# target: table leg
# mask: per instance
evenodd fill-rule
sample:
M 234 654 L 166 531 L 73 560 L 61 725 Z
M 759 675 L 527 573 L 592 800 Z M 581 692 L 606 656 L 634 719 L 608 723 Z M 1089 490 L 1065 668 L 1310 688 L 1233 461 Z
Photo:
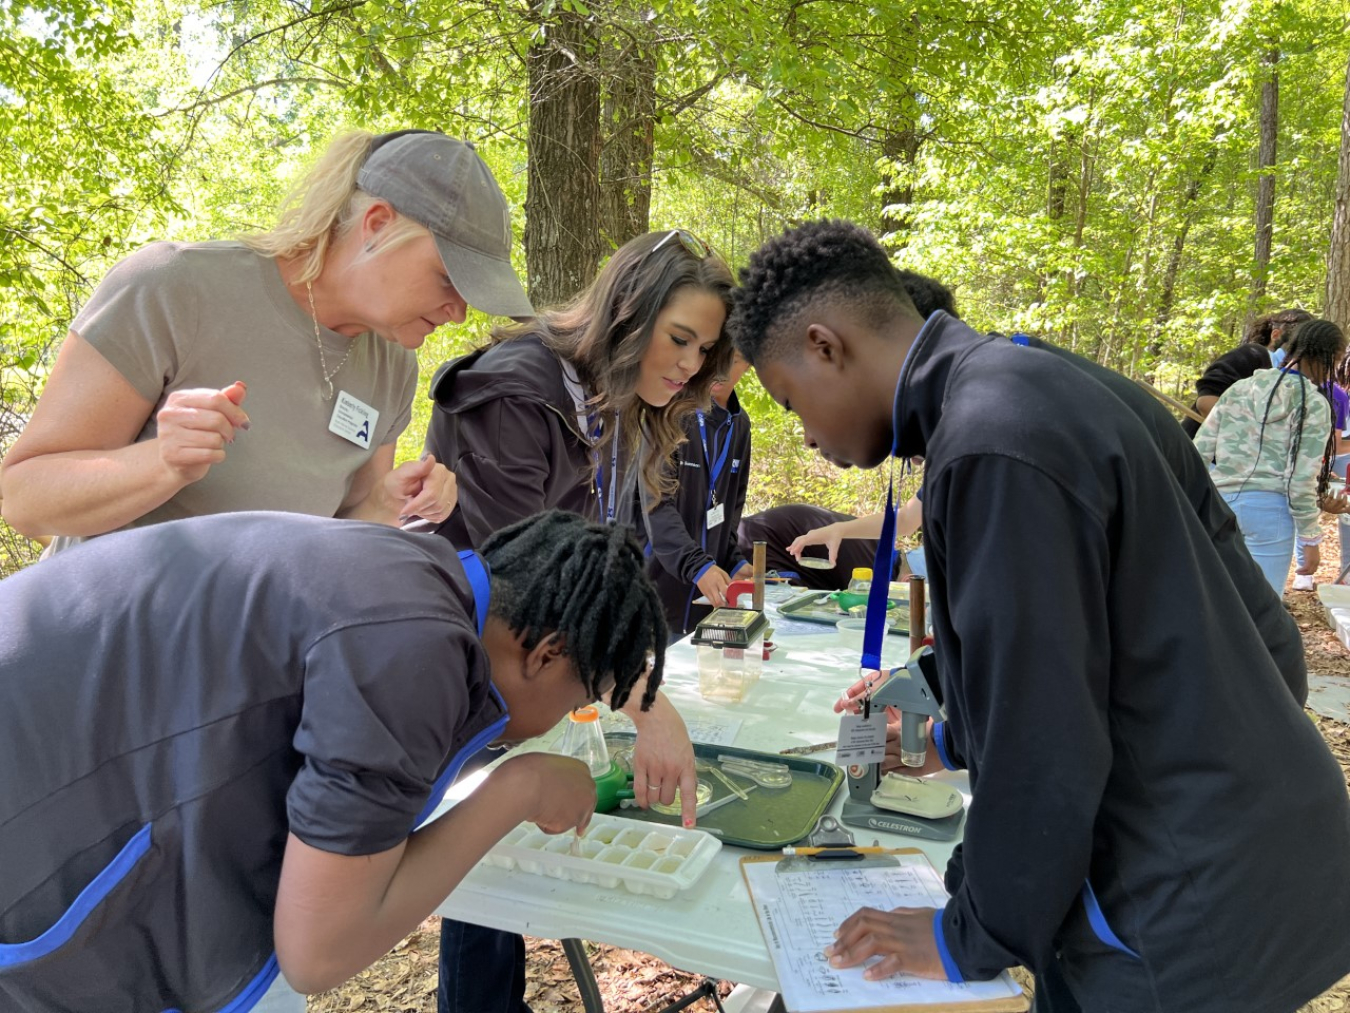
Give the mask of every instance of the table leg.
M 573 938 L 560 941 L 578 987 L 584 1010 L 588 1013 L 604 1013 L 603 1000 L 582 940 Z
M 716 989 L 717 981 L 710 978 L 705 978 L 700 985 L 674 1002 L 662 1008 L 658 1013 L 677 1013 L 705 996 L 710 998 L 719 1013 L 725 1013 Z
M 560 941 L 578 987 L 584 1010 L 588 1013 L 604 1013 L 603 999 L 582 940 L 573 938 Z M 719 1013 L 725 1013 L 716 988 L 716 979 L 704 978 L 700 985 L 677 1000 L 662 1008 L 658 1013 L 678 1013 L 698 1000 L 705 997 L 710 998 Z

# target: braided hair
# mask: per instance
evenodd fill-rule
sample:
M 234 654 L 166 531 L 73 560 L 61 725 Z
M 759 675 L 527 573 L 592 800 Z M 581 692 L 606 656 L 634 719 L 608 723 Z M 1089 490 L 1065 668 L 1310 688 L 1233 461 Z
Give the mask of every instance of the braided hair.
M 875 238 L 860 226 L 841 220 L 826 220 L 803 224 L 765 243 L 750 259 L 749 266 L 740 271 L 741 287 L 732 292 L 733 309 L 726 325 L 740 351 L 753 364 L 785 353 L 787 326 L 810 306 L 826 301 L 845 302 L 874 326 L 881 327 L 897 313 L 922 320 L 901 276 Z
M 480 552 L 493 574 L 489 613 L 502 619 L 512 631 L 524 634 L 523 646 L 528 650 L 553 633 L 559 635 L 582 683 L 592 695 L 600 697 L 609 678 L 615 680 L 609 704 L 616 709 L 625 705 L 636 682 L 647 672 L 647 683 L 641 704 L 644 711 L 650 708 L 662 678 L 668 632 L 661 602 L 645 571 L 643 555 L 630 529 L 621 525 L 599 525 L 567 512 L 553 509 L 498 530 L 485 541 Z
M 1316 494 L 1319 502 L 1327 494 L 1335 452 L 1334 399 L 1332 385 L 1338 364 L 1346 351 L 1346 339 L 1340 328 L 1330 320 L 1312 319 L 1299 324 L 1288 341 L 1286 362 L 1268 396 L 1261 424 L 1261 435 L 1258 445 L 1258 455 L 1273 401 L 1287 372 L 1297 367 L 1299 372 L 1315 383 L 1324 393 L 1332 424 L 1323 453 L 1317 480 Z M 1304 426 L 1309 410 L 1306 385 L 1300 384 L 1300 403 L 1296 413 L 1289 454 L 1290 479 L 1292 483 L 1292 468 L 1299 455 Z

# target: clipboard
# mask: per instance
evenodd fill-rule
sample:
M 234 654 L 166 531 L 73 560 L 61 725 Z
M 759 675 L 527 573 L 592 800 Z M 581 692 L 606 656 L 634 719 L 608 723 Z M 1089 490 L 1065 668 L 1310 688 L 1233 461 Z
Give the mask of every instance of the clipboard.
M 864 980 L 862 967 L 839 970 L 831 969 L 822 952 L 840 923 L 860 907 L 942 907 L 949 898 L 941 877 L 923 852 L 914 848 L 860 849 L 823 848 L 811 856 L 753 856 L 740 859 L 741 871 L 776 972 L 786 1010 L 794 1013 L 1022 1013 L 1030 1006 L 1024 992 L 1006 971 L 989 982 L 951 983 L 900 974 L 878 982 Z M 828 852 L 853 852 L 845 861 Z

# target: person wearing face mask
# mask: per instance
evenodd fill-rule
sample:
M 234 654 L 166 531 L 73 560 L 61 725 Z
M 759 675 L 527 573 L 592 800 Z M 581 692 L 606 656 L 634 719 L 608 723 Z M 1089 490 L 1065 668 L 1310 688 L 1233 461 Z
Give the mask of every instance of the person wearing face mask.
M 510 266 L 509 209 L 489 169 L 469 143 L 420 129 L 375 136 L 361 130 L 338 137 L 285 202 L 274 229 L 236 241 L 150 243 L 116 265 L 77 316 L 30 422 L 7 456 L 0 479 L 5 519 L 29 536 L 56 536 L 55 549 L 76 538 L 183 517 L 243 510 L 285 511 L 396 524 L 410 515 L 440 522 L 455 504 L 455 482 L 449 471 L 431 457 L 394 467 L 395 442 L 408 422 L 418 373 L 414 351 L 437 326 L 464 320 L 466 305 L 505 316 L 527 316 L 533 310 Z
M 728 373 L 733 353 L 724 329 L 734 280 L 728 267 L 702 240 L 682 228 L 639 236 L 617 249 L 591 285 L 565 305 L 545 310 L 532 320 L 495 330 L 490 345 L 442 365 L 432 382 L 433 413 L 424 446 L 457 475 L 458 505 L 435 530 L 460 549 L 476 548 L 497 529 L 545 508 L 561 508 L 607 524 L 630 521 L 639 484 L 650 503 L 675 491 L 667 463 L 698 409 L 707 407 L 713 382 Z M 445 918 L 442 928 L 439 1009 L 446 1013 L 520 1013 L 524 1010 L 524 952 L 521 937 Z M 648 714 L 625 708 L 637 727 L 633 785 L 637 804 L 671 803 L 680 787 L 685 826 L 693 826 L 696 779 L 693 752 L 683 721 L 661 693 Z

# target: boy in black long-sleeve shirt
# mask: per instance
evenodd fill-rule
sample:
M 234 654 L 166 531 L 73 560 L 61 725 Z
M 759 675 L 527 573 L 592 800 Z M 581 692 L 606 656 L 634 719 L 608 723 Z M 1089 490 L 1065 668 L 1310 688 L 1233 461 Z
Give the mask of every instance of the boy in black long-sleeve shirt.
M 884 252 L 865 230 L 843 223 L 814 223 L 772 241 L 750 260 L 730 326 L 773 399 L 801 416 L 809 437 L 838 462 L 873 468 L 889 457 L 925 457 L 923 519 L 939 670 L 949 714 L 929 755 L 969 770 L 973 794 L 958 869 L 949 870 L 950 899 L 944 910 L 860 911 L 845 922 L 829 954 L 835 966 L 854 966 L 878 955 L 871 977 L 903 970 L 962 981 L 1023 963 L 1038 975 L 1037 1009 L 1167 1013 L 1277 1013 L 1296 1009 L 1350 970 L 1350 803 L 1340 769 L 1300 707 L 1307 686 L 1295 626 L 1254 566 L 1196 454 L 1174 422 L 1124 392 L 1130 384 L 1067 352 L 978 334 L 943 313 L 921 320 Z
M 709 609 L 691 604 L 700 593 L 715 606 L 725 605 L 725 593 L 732 578 L 749 575 L 748 565 L 736 538 L 747 493 L 751 453 L 751 427 L 733 389 L 750 364 L 737 354 L 727 378 L 713 385 L 711 409 L 691 417 L 686 440 L 675 453 L 672 464 L 677 473 L 677 491 L 643 514 L 637 529 L 646 533 L 650 550 L 648 572 L 661 595 L 673 639 L 690 631 Z

